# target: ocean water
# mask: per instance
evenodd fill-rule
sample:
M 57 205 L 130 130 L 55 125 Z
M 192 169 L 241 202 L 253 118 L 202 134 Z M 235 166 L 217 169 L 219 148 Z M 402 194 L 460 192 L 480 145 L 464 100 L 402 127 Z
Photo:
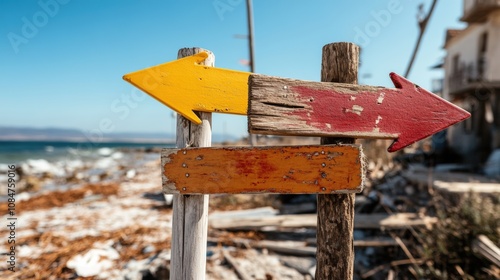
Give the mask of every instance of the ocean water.
M 31 178 L 39 181 L 42 190 L 63 190 L 83 183 L 96 183 L 108 181 L 120 181 L 134 177 L 138 168 L 151 161 L 158 160 L 160 156 L 158 148 L 172 148 L 174 144 L 156 143 L 114 142 L 102 143 L 92 146 L 88 143 L 83 143 L 63 141 L 0 141 L 0 186 L 7 186 L 9 166 L 15 165 L 16 171 L 16 181 L 20 187 L 19 181 Z M 0 202 L 6 201 L 6 187 L 0 190 Z
M 30 159 L 43 159 L 52 162 L 60 160 L 69 160 L 73 159 L 88 160 L 102 156 L 106 156 L 117 150 L 124 149 L 139 149 L 164 148 L 173 147 L 173 144 L 157 143 L 116 142 L 107 142 L 96 145 L 86 142 L 50 141 L 0 141 L 0 164 L 18 164 Z

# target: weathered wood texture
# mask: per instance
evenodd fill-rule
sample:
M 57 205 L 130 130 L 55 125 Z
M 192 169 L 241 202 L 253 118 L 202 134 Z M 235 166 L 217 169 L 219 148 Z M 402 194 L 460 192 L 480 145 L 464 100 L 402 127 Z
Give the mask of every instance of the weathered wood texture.
M 361 192 L 365 173 L 362 151 L 359 146 L 351 145 L 344 146 L 303 146 L 240 148 L 208 148 L 166 149 L 162 151 L 164 178 L 164 191 L 168 193 L 197 194 L 243 193 L 293 193 L 297 194 L 306 193 L 344 193 Z
M 170 272 L 170 279 L 174 280 L 181 279 L 205 279 L 206 269 L 206 254 L 208 223 L 208 209 L 209 195 L 174 195 L 173 211 L 172 242 Z M 187 119 L 179 115 L 177 117 L 176 145 L 178 148 L 193 147 L 207 147 L 211 146 L 211 114 L 198 112 L 197 116 L 202 120 L 202 124 L 198 125 L 193 124 Z M 199 48 L 185 48 L 179 50 L 178 58 L 180 58 L 202 52 L 207 50 Z M 204 65 L 209 66 L 214 66 L 215 58 L 211 52 L 207 51 L 210 56 L 205 60 Z M 165 177 L 162 174 L 162 180 L 165 181 Z M 166 159 L 162 157 L 162 163 Z
M 265 240 L 259 241 L 248 239 L 236 238 L 232 238 L 221 242 L 225 245 L 228 245 L 245 248 L 250 248 L 267 249 L 274 252 L 286 255 L 313 257 L 315 256 L 317 250 L 315 246 L 308 246 L 308 242 L 300 241 L 283 241 Z M 398 245 L 392 238 L 385 238 L 382 239 L 354 240 L 354 247 L 393 247 Z M 216 244 L 222 241 L 218 238 L 208 238 L 208 241 Z M 316 244 L 316 240 L 314 240 L 314 245 Z
M 483 175 L 467 173 L 453 172 L 437 172 L 432 169 L 422 168 L 414 169 L 410 170 L 405 170 L 402 172 L 402 176 L 409 181 L 419 185 L 428 185 L 443 193 L 454 193 L 462 195 L 468 194 L 472 191 L 476 194 L 483 196 L 498 196 L 500 193 L 500 182 L 496 179 L 487 177 Z
M 329 195 L 318 195 L 318 209 L 317 246 L 318 250 L 316 255 L 317 261 L 317 266 L 315 279 L 319 280 L 340 279 L 353 279 L 354 261 L 353 231 L 354 227 L 354 206 L 355 194 L 331 194 Z M 353 84 L 357 84 L 357 80 L 359 59 L 359 47 L 350 43 L 335 43 L 323 46 L 321 76 L 321 82 L 332 82 Z M 325 144 L 354 143 L 354 139 L 350 138 L 322 138 L 320 143 Z
M 491 262 L 498 267 L 500 267 L 500 248 L 495 245 L 489 238 L 484 235 L 480 235 L 473 241 L 472 248 L 473 250 L 477 255 L 487 259 Z
M 367 108 L 357 105 L 356 98 L 368 98 L 373 105 L 377 105 L 377 100 L 383 103 L 386 93 L 394 94 L 395 89 L 388 89 L 381 87 L 367 86 L 339 83 L 322 83 L 252 74 L 249 79 L 249 101 L 248 122 L 250 131 L 261 134 L 288 135 L 302 135 L 339 137 L 387 138 L 397 138 L 399 133 L 380 131 L 379 125 L 382 119 L 377 122 L 378 108 Z M 361 122 L 357 119 L 366 119 L 366 122 Z M 366 113 L 371 116 L 365 118 Z
M 281 215 L 266 217 L 243 217 L 209 218 L 209 224 L 210 228 L 235 231 L 241 230 L 262 231 L 271 229 L 280 230 L 307 228 L 314 228 L 318 226 L 317 215 L 313 214 L 305 214 L 301 215 Z M 436 217 L 423 216 L 413 213 L 398 213 L 394 214 L 357 214 L 354 219 L 354 229 L 381 230 L 396 230 L 410 228 L 424 228 L 431 229 L 438 220 Z
M 235 271 L 239 278 L 239 279 L 244 280 L 250 280 L 254 279 L 252 276 L 245 272 L 245 270 L 241 269 L 237 261 L 231 255 L 228 251 L 227 249 L 222 249 L 222 253 L 224 258 L 227 262 Z
M 392 72 L 390 76 L 396 88 L 388 88 L 340 83 L 325 83 L 295 80 L 257 75 L 251 75 L 249 79 L 249 131 L 257 133 L 268 134 L 298 135 L 367 138 L 398 138 L 388 150 L 396 151 L 437 132 L 470 116 L 468 112 Z

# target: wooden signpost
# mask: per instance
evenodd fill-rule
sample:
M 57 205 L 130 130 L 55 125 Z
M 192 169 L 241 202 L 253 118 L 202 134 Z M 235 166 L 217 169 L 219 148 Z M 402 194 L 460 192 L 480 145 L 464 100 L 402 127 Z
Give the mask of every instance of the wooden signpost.
M 172 245 L 171 251 L 170 274 L 171 279 L 204 279 L 206 268 L 206 248 L 208 233 L 208 213 L 209 195 L 185 195 L 175 194 L 173 202 Z M 212 123 L 211 113 L 203 112 L 197 112 L 196 115 L 201 122 L 199 125 L 192 125 L 190 120 L 178 114 L 177 119 L 176 146 L 180 148 L 193 147 L 210 147 L 212 133 L 211 129 Z M 186 48 L 178 50 L 178 59 L 202 53 L 208 54 L 206 59 L 200 63 L 206 67 L 213 67 L 215 63 L 215 58 L 214 54 L 206 50 L 199 48 Z
M 305 146 L 246 148 L 200 148 L 170 149 L 162 154 L 164 179 L 163 185 L 165 193 L 180 194 L 261 193 L 345 193 L 361 191 L 364 175 L 364 167 L 362 161 L 362 153 L 359 146 L 351 145 L 344 146 Z
M 469 113 L 417 86 L 396 74 L 390 74 L 396 89 L 356 85 L 359 56 L 359 47 L 349 43 L 327 44 L 323 49 L 322 82 L 309 82 L 264 76 L 212 67 L 214 63 L 213 54 L 200 48 L 180 49 L 178 60 L 125 75 L 124 79 L 179 113 L 177 124 L 177 149 L 162 150 L 162 175 L 164 192 L 174 194 L 174 208 L 172 246 L 171 279 L 204 279 L 208 212 L 208 194 L 225 193 L 284 193 L 291 194 L 318 193 L 318 259 L 316 279 L 351 279 L 354 259 L 353 242 L 354 193 L 362 191 L 365 169 L 361 147 L 353 144 L 355 138 L 387 138 L 396 139 L 388 151 L 396 151 L 469 117 Z M 323 136 L 320 146 L 306 146 L 250 148 L 209 148 L 211 140 L 211 112 L 249 115 L 249 132 L 263 134 Z
M 200 124 L 201 120 L 193 111 L 248 115 L 250 132 L 260 134 L 367 138 L 396 139 L 388 150 L 394 152 L 470 117 L 470 113 L 416 85 L 393 72 L 390 76 L 396 88 L 390 88 L 326 82 L 313 82 L 273 77 L 200 65 L 209 55 L 203 51 L 194 55 L 125 75 L 124 79 L 142 90 L 196 124 Z
M 330 195 L 317 195 L 317 230 L 316 235 L 317 239 L 316 268 L 315 279 L 352 279 L 354 270 L 354 212 L 355 194 L 346 194 L 342 195 L 330 194 Z M 337 82 L 352 84 L 357 84 L 358 69 L 359 61 L 359 47 L 351 43 L 336 43 L 325 45 L 322 50 L 321 81 L 326 83 Z M 356 142 L 354 138 L 331 138 L 323 137 L 320 144 L 347 144 Z

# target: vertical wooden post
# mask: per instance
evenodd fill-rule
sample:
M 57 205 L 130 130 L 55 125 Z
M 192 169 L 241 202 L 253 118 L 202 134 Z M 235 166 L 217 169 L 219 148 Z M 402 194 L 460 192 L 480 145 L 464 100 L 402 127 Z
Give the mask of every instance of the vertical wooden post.
M 317 266 L 315 279 L 319 280 L 340 279 L 346 280 L 353 279 L 354 255 L 353 237 L 354 219 L 354 206 L 355 194 L 330 194 L 328 195 L 318 195 L 318 199 L 317 207 L 318 211 L 317 244 Z M 333 82 L 357 84 L 359 57 L 359 47 L 351 43 L 336 43 L 323 46 L 322 59 L 321 82 Z M 353 144 L 355 139 L 351 138 L 321 138 L 321 144 Z
M 173 210 L 173 224 L 172 233 L 171 266 L 170 279 L 174 280 L 183 279 L 205 279 L 206 269 L 206 256 L 209 195 L 174 195 Z M 188 120 L 180 115 L 177 116 L 176 146 L 179 148 L 192 147 L 211 147 L 211 113 L 199 112 L 195 112 L 202 121 L 202 124 L 198 125 L 192 123 Z M 212 52 L 199 48 L 184 48 L 179 50 L 178 54 L 178 58 L 189 56 L 204 51 L 210 54 L 203 64 L 209 66 L 214 66 L 215 58 Z

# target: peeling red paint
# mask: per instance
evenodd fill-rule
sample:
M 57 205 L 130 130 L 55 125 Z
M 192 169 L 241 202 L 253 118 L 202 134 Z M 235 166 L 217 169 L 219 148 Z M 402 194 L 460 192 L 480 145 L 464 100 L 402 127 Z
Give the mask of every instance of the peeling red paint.
M 314 100 L 308 104 L 312 107 L 312 112 L 297 109 L 290 114 L 299 116 L 308 124 L 324 131 L 349 132 L 355 128 L 360 131 L 372 131 L 375 127 L 375 122 L 380 115 L 382 119 L 389 114 L 385 109 L 398 106 L 396 98 L 386 98 L 383 104 L 377 104 L 377 100 L 379 96 L 379 92 L 359 92 L 356 94 L 350 94 L 335 92 L 327 90 L 318 90 L 306 87 L 299 86 L 290 88 L 304 100 L 313 96 Z M 385 96 L 401 94 L 396 90 L 384 90 Z M 383 129 L 385 132 L 397 134 L 395 130 L 388 127 Z M 359 114 L 353 112 L 353 107 L 364 108 Z M 355 99 L 350 98 L 354 95 Z
M 383 135 L 387 138 L 397 138 L 388 151 L 396 151 L 417 141 L 427 137 L 453 124 L 470 117 L 469 113 L 454 105 L 443 100 L 439 97 L 401 77 L 391 72 L 391 78 L 396 87 L 395 89 L 380 88 L 374 91 L 362 91 L 352 94 L 331 90 L 321 90 L 305 86 L 298 86 L 290 87 L 291 91 L 298 95 L 301 100 L 308 100 L 311 109 L 295 109 L 289 114 L 297 117 L 311 126 L 323 132 L 340 133 L 350 133 L 356 131 L 364 135 L 370 134 Z
M 238 159 L 235 164 L 236 170 L 237 175 L 247 175 L 252 174 L 264 179 L 269 177 L 269 174 L 277 170 L 276 166 L 275 166 L 268 161 L 268 155 L 263 153 L 252 153 L 254 154 L 243 153 L 236 151 L 236 155 Z

